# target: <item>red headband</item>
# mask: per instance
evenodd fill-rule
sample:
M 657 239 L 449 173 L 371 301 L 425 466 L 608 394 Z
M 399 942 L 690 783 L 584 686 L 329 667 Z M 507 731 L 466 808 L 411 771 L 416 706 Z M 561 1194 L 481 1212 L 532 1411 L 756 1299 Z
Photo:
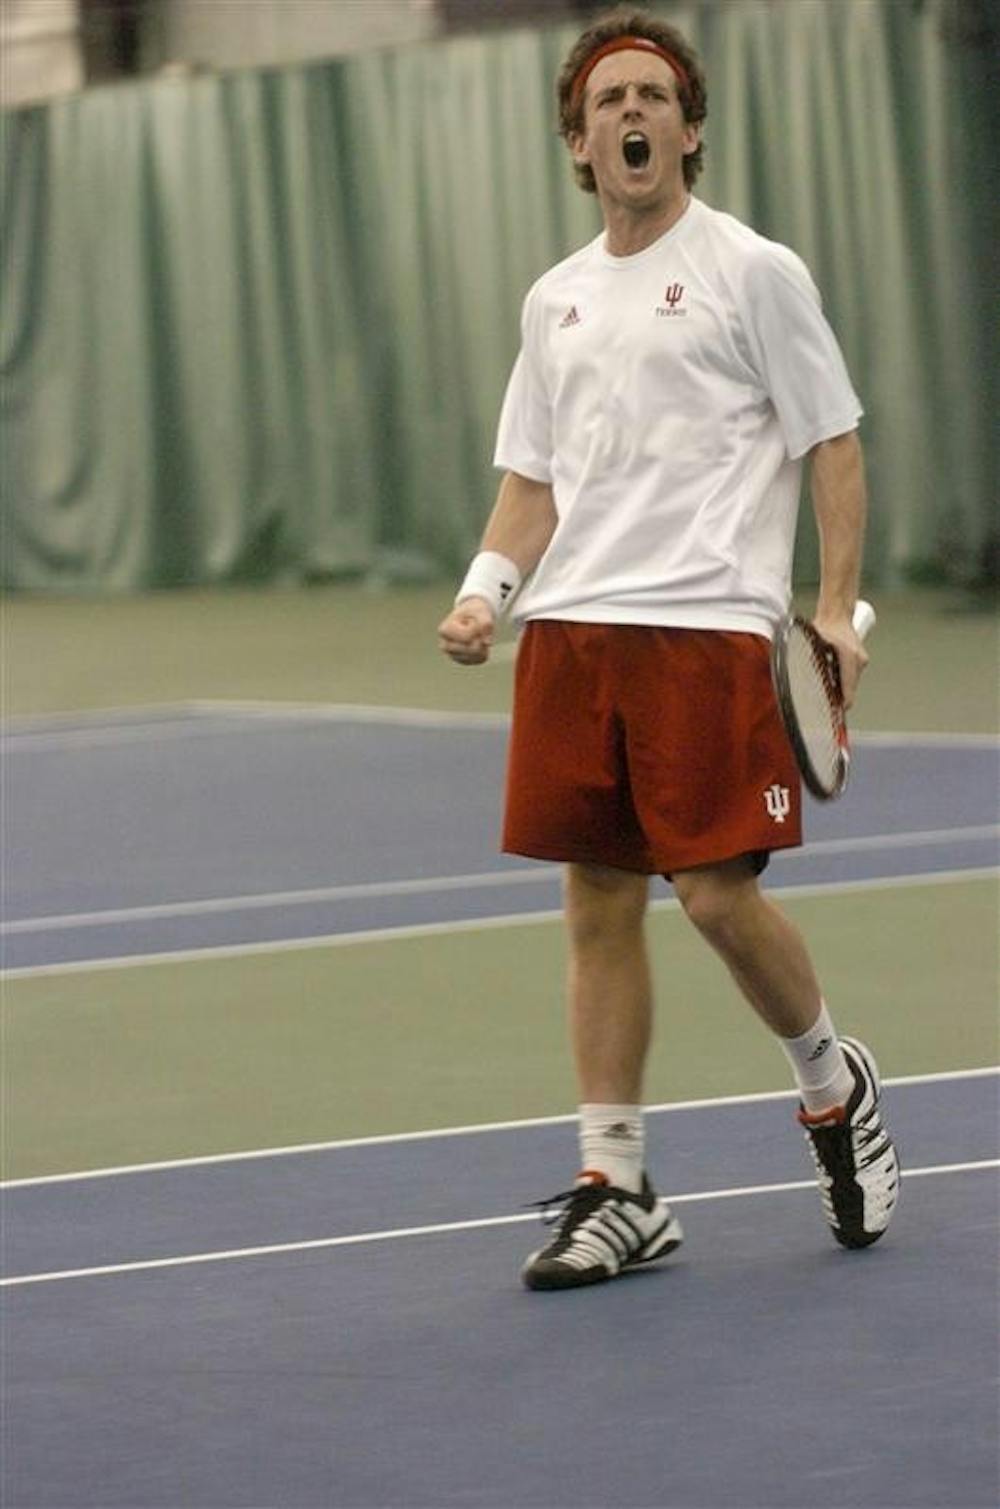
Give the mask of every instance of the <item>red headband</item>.
M 675 74 L 681 86 L 687 89 L 689 85 L 688 75 L 678 60 L 670 53 L 653 40 L 639 36 L 624 35 L 609 41 L 589 56 L 579 69 L 571 85 L 570 98 L 571 109 L 575 111 L 582 97 L 587 80 L 595 66 L 606 56 L 622 50 L 640 50 L 652 53 L 666 61 Z

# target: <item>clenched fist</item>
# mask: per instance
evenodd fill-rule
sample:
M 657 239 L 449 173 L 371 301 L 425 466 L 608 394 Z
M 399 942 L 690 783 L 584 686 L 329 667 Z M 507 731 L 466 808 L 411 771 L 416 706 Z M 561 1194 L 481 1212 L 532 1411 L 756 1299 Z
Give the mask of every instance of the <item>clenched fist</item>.
M 438 627 L 439 645 L 442 651 L 459 665 L 477 665 L 487 662 L 494 638 L 495 621 L 492 609 L 485 599 L 478 597 L 468 597 L 453 609 Z

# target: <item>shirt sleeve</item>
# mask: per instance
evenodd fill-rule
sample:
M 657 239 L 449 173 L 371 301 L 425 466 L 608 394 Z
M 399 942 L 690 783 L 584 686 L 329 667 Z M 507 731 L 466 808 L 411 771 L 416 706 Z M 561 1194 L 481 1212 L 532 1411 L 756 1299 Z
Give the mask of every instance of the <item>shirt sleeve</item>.
M 804 263 L 790 249 L 768 242 L 765 251 L 751 259 L 744 284 L 743 323 L 751 363 L 775 408 L 790 459 L 798 459 L 819 442 L 854 429 L 864 411 L 851 382 L 839 344 L 822 311 L 820 296 Z
M 552 482 L 552 423 L 550 399 L 543 366 L 539 326 L 532 293 L 528 294 L 523 307 L 521 325 L 522 344 L 508 383 L 500 415 L 494 458 L 495 467 L 515 472 L 532 480 L 548 483 Z

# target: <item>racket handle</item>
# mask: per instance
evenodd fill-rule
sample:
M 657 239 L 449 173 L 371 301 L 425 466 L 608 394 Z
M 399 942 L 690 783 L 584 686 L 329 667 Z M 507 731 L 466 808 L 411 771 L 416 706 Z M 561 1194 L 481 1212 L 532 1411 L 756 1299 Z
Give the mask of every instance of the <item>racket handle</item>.
M 874 627 L 876 623 L 876 613 L 871 603 L 860 599 L 856 603 L 852 620 L 854 630 L 860 639 L 864 640 Z

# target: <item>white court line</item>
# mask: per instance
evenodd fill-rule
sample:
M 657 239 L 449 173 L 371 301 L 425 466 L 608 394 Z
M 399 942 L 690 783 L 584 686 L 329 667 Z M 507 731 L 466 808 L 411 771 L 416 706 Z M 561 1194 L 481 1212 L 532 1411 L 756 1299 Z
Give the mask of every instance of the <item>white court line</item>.
M 338 902 L 361 899 L 379 899 L 559 881 L 562 872 L 560 866 L 546 865 L 466 874 L 372 882 L 161 903 L 77 913 L 45 915 L 0 922 L 0 935 L 17 935 L 54 930 L 70 930 L 159 919 L 237 913 L 252 910 Z M 828 854 L 847 854 L 924 847 L 1000 838 L 1000 823 L 958 828 L 894 832 L 811 842 L 798 849 L 778 851 L 782 864 Z
M 227 732 L 203 724 L 192 717 L 182 716 L 176 719 L 167 719 L 146 724 L 98 727 L 59 732 L 13 734 L 8 731 L 0 735 L 0 745 L 5 761 L 15 755 L 53 751 L 73 751 L 147 743 L 161 743 L 217 736 L 221 732 Z
M 184 722 L 195 723 L 206 719 L 234 717 L 279 723 L 301 721 L 368 724 L 431 729 L 506 729 L 511 719 L 508 712 L 457 712 L 449 710 L 400 707 L 390 704 L 360 704 L 255 700 L 195 699 L 182 702 L 16 716 L 6 719 L 0 731 L 7 752 L 94 741 L 112 741 L 116 735 L 128 736 L 131 731 L 147 730 L 151 736 L 167 728 L 175 729 Z M 926 730 L 922 731 L 855 731 L 852 736 L 854 744 L 896 747 L 926 746 L 933 748 L 998 748 L 1000 744 L 997 734 Z
M 196 1265 L 385 1242 L 539 1221 L 537 1212 L 377 1231 L 310 1240 L 190 1254 L 174 1257 L 14 1276 L 0 1279 L 0 1288 L 11 1288 L 72 1279 L 125 1274 Z M 815 1179 L 668 1195 L 663 1201 L 672 1205 L 749 1197 L 815 1189 Z M 930 1166 L 902 1171 L 902 1179 L 982 1171 L 1000 1167 L 1000 1158 L 972 1162 Z
M 317 718 L 324 721 L 361 722 L 404 727 L 489 729 L 509 727 L 510 712 L 486 712 L 478 713 L 398 707 L 391 705 L 303 703 L 256 701 L 199 700 L 188 704 L 195 713 L 223 716 L 234 714 L 278 721 Z M 946 748 L 1000 748 L 1000 734 L 952 731 L 879 731 L 870 733 L 858 731 L 851 734 L 854 744 L 870 743 L 889 747 L 923 745 Z
M 0 738 L 15 738 L 37 734 L 60 733 L 72 734 L 81 730 L 122 726 L 145 726 L 191 718 L 197 715 L 198 704 L 193 701 L 113 706 L 100 708 L 17 714 L 5 718 L 0 725 Z
M 483 731 L 508 729 L 511 718 L 508 712 L 464 712 L 358 704 L 273 703 L 249 701 L 194 701 L 186 703 L 136 708 L 132 716 L 129 709 L 113 709 L 82 715 L 79 720 L 63 714 L 8 720 L 0 730 L 4 754 L 61 749 L 88 748 L 174 738 L 232 734 L 235 729 L 206 727 L 213 719 L 250 721 L 265 724 L 305 723 L 361 724 L 443 732 L 451 730 Z
M 930 732 L 909 733 L 871 730 L 851 732 L 851 742 L 856 745 L 876 747 L 911 747 L 922 746 L 934 749 L 965 748 L 987 749 L 1000 751 L 1000 735 L 994 733 Z
M 547 909 L 496 916 L 358 930 L 349 932 L 162 951 L 0 969 L 0 978 L 5 981 L 86 972 L 187 963 L 239 957 L 379 943 L 470 932 L 559 923 L 562 919 L 562 909 Z M 767 887 L 769 897 L 788 900 L 803 898 L 992 880 L 1000 876 L 1000 866 L 994 865 L 955 870 L 929 871 L 859 880 Z M 677 910 L 680 906 L 675 897 L 651 901 L 650 912 Z
M 16 934 L 57 929 L 68 929 L 160 918 L 239 912 L 247 910 L 362 899 L 382 898 L 545 882 L 560 878 L 561 871 L 555 865 L 529 869 L 521 868 L 457 875 L 365 883 L 164 903 L 92 912 L 41 916 L 0 923 L 0 934 Z
M 307 721 L 352 722 L 379 725 L 446 730 L 453 729 L 483 730 L 508 728 L 511 720 L 509 711 L 475 712 L 405 707 L 388 704 L 294 703 L 244 700 L 240 701 L 215 701 L 203 700 L 192 704 L 197 713 L 224 717 L 234 715 L 266 721 Z
M 4 1191 L 218 1165 L 392 1145 L 511 1131 L 522 1131 L 577 1123 L 578 1117 L 575 1113 L 393 1133 L 224 1153 L 23 1178 L 0 1182 L 0 1191 Z M 798 1098 L 796 1089 L 781 1090 L 649 1104 L 644 1107 L 645 1116 L 705 1109 L 722 1109 Z M 1000 1076 L 1000 1065 L 888 1077 L 881 1081 L 886 1088 L 919 1086 Z

